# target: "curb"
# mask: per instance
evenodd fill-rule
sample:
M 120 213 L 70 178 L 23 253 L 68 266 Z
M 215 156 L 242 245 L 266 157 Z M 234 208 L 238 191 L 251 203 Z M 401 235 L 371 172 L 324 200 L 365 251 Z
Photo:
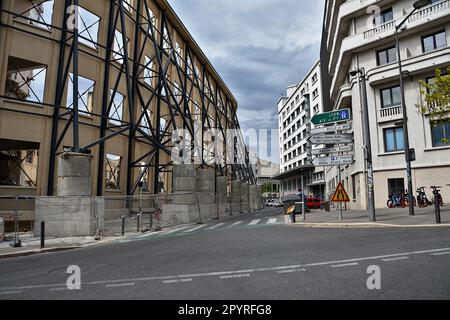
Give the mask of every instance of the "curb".
M 66 247 L 59 247 L 55 248 L 39 249 L 31 250 L 18 252 L 14 252 L 2 254 L 0 254 L 0 260 L 3 259 L 19 257 L 45 253 L 50 253 L 55 252 L 66 251 L 81 248 L 81 246 L 70 246 Z
M 339 228 L 343 229 L 348 228 L 449 228 L 450 224 L 435 224 L 413 225 L 400 225 L 381 223 L 294 223 L 293 226 L 308 228 Z

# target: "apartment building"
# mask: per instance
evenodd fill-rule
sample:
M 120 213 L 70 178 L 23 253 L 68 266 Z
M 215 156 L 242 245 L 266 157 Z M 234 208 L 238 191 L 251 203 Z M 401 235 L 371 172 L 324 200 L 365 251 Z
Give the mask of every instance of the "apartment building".
M 280 137 L 279 136 L 280 148 L 280 174 L 275 178 L 281 181 L 281 196 L 298 192 L 298 188 L 304 188 L 306 192 L 312 195 L 319 195 L 323 196 L 325 192 L 324 185 L 325 180 L 323 168 L 314 168 L 311 163 L 312 159 L 311 152 L 311 145 L 307 140 L 314 125 L 311 124 L 310 120 L 315 114 L 324 112 L 322 97 L 321 72 L 321 64 L 319 60 L 310 70 L 301 82 L 288 87 L 286 91 L 286 95 L 281 97 L 278 101 L 278 118 Z M 309 104 L 306 102 L 309 94 Z
M 341 168 L 341 179 L 352 200 L 348 207 L 355 209 L 367 209 L 366 168 L 364 154 L 364 142 L 362 120 L 362 89 L 359 77 L 350 77 L 350 71 L 357 69 L 365 71 L 367 83 L 368 104 L 374 173 L 375 203 L 377 208 L 385 208 L 389 193 L 404 193 L 407 188 L 407 178 L 404 146 L 403 113 L 401 102 L 400 80 L 396 48 L 395 33 L 396 26 L 414 10 L 414 1 L 400 0 L 383 1 L 371 0 L 326 0 L 321 56 L 324 90 L 334 110 L 350 108 L 353 114 L 353 128 L 355 148 L 355 164 Z M 407 20 L 404 26 L 399 32 L 400 53 L 403 69 L 405 100 L 408 119 L 410 147 L 414 149 L 416 159 L 412 163 L 413 193 L 419 187 L 425 186 L 429 197 L 432 196 L 430 186 L 435 185 L 443 186 L 442 192 L 445 203 L 450 197 L 450 165 L 450 143 L 445 138 L 450 138 L 450 123 L 436 123 L 429 116 L 418 113 L 418 106 L 424 105 L 424 98 L 421 94 L 419 81 L 433 81 L 436 68 L 445 69 L 450 65 L 450 0 L 433 0 L 426 6 L 416 10 Z M 335 167 L 326 168 L 327 194 L 331 194 L 338 182 L 338 173 Z

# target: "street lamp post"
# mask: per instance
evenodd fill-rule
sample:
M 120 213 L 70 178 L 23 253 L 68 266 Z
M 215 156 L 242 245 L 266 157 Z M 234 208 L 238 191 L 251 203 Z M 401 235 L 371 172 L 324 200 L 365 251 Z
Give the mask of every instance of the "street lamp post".
M 365 155 L 367 166 L 367 191 L 368 207 L 369 217 L 371 222 L 375 222 L 376 220 L 374 193 L 373 163 L 371 142 L 370 131 L 370 127 L 368 106 L 367 89 L 365 69 L 363 68 L 350 72 L 350 74 L 353 77 L 359 74 L 361 81 L 363 106 L 362 110 L 363 114 L 364 140 L 365 140 Z
M 397 57 L 399 69 L 400 83 L 401 99 L 401 103 L 403 115 L 403 126 L 405 154 L 408 185 L 408 189 L 409 215 L 414 216 L 413 190 L 412 179 L 411 156 L 411 152 L 409 143 L 408 122 L 406 106 L 405 100 L 404 85 L 403 70 L 402 66 L 398 33 L 402 27 L 408 20 L 415 11 L 427 5 L 432 1 L 428 0 L 420 0 L 413 3 L 414 9 L 406 17 L 400 24 L 396 25 L 395 30 L 395 36 L 397 52 Z

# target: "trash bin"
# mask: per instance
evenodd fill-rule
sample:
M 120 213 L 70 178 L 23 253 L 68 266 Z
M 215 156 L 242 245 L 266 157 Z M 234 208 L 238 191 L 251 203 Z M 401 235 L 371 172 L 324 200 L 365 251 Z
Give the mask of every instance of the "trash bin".
M 283 205 L 284 216 L 290 216 L 290 218 L 286 218 L 286 221 L 291 223 L 295 223 L 296 221 L 295 216 L 298 214 L 302 214 L 303 208 L 302 198 L 300 196 L 294 195 L 293 195 L 285 197 L 282 201 Z

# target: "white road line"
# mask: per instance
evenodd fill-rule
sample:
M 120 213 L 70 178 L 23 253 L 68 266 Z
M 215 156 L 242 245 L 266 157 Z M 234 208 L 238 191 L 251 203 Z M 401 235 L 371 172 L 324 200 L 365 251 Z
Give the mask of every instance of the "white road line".
M 230 228 L 231 228 L 243 223 L 243 221 L 238 221 L 234 223 L 227 227 Z
M 66 291 L 69 289 L 66 287 L 61 287 L 59 288 L 51 288 L 47 291 L 54 292 Z
M 186 233 L 191 233 L 202 228 L 206 227 L 206 225 L 202 225 L 191 229 L 189 229 L 183 232 Z
M 0 295 L 12 295 L 19 294 L 23 292 L 22 290 L 17 290 L 13 291 L 8 291 L 0 292 Z
M 407 260 L 410 258 L 406 256 L 402 256 L 404 257 L 397 257 L 391 258 L 383 259 L 381 260 L 385 262 L 398 261 L 403 260 Z
M 224 271 L 206 273 L 202 273 L 186 275 L 158 276 L 129 279 L 102 280 L 87 282 L 83 282 L 83 285 L 101 285 L 122 283 L 129 282 L 140 282 L 155 281 L 170 280 L 188 278 L 193 278 L 230 275 L 235 274 L 247 274 L 259 272 L 263 272 L 284 270 L 304 268 L 319 266 L 334 265 L 356 262 L 371 261 L 406 256 L 437 253 L 449 252 L 450 248 L 443 248 L 437 249 L 400 253 L 384 255 L 358 258 L 334 261 L 329 261 L 297 265 L 260 268 L 250 269 L 244 270 Z M 37 289 L 57 287 L 61 287 L 65 285 L 60 283 L 61 284 L 48 284 L 14 287 L 6 287 L 4 288 L 0 287 L 0 292 L 9 291 L 32 289 Z
M 258 220 L 254 220 L 250 223 L 247 225 L 254 225 L 258 224 L 261 220 L 260 219 Z
M 285 270 L 277 271 L 278 274 L 295 273 L 296 272 L 304 272 L 307 270 L 303 268 L 301 269 L 297 269 Z
M 206 229 L 207 230 L 213 230 L 218 228 L 226 224 L 224 223 L 221 223 L 217 224 L 213 226 Z
M 267 224 L 276 224 L 277 222 L 277 218 L 272 218 L 268 220 Z
M 355 262 L 354 263 L 350 263 L 342 264 L 331 265 L 332 268 L 340 268 L 345 267 L 356 266 L 360 264 Z
M 192 282 L 193 279 L 191 279 L 193 278 L 189 279 L 173 280 L 167 280 L 163 281 L 163 284 L 168 284 L 181 283 Z
M 236 275 L 221 276 L 220 279 L 232 279 L 237 278 L 250 277 L 250 274 L 234 274 Z
M 185 227 L 187 226 L 179 228 L 178 228 L 171 230 L 163 232 L 161 235 L 165 235 L 172 234 L 176 232 L 178 232 L 186 229 L 190 227 Z
M 130 287 L 135 286 L 135 283 L 133 282 L 131 283 L 124 283 L 114 284 L 110 284 L 106 285 L 106 288 L 113 288 L 126 287 Z
M 430 255 L 434 256 L 439 256 L 446 255 L 450 255 L 450 251 L 448 252 L 433 253 Z

